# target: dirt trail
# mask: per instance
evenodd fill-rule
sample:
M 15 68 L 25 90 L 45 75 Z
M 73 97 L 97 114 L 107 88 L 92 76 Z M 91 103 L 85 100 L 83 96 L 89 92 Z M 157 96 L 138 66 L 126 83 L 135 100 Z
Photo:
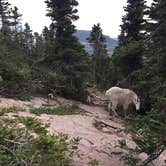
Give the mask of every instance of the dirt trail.
M 50 122 L 50 127 L 49 129 L 50 133 L 57 133 L 61 132 L 67 134 L 72 137 L 77 137 L 81 138 L 77 154 L 74 157 L 73 166 L 88 166 L 88 163 L 94 159 L 98 161 L 100 166 L 123 166 L 124 164 L 116 157 L 111 155 L 111 152 L 116 151 L 114 147 L 118 140 L 123 139 L 127 139 L 127 141 L 131 146 L 135 146 L 131 140 L 130 136 L 125 134 L 124 132 L 117 132 L 117 130 L 123 128 L 121 121 L 117 119 L 110 120 L 109 113 L 103 109 L 105 108 L 85 105 L 80 103 L 77 103 L 81 109 L 85 111 L 86 115 L 70 115 L 62 116 L 42 114 L 39 118 L 44 122 Z M 47 105 L 47 100 L 43 98 L 36 97 L 31 100 L 31 102 L 24 102 L 16 100 L 0 98 L 0 108 L 7 107 L 12 107 L 14 106 L 26 110 L 23 112 L 19 112 L 17 116 L 35 116 L 28 112 L 29 108 L 32 107 L 38 108 Z M 49 104 L 57 106 L 61 103 L 64 104 L 71 104 L 74 102 L 72 101 L 61 98 L 59 98 L 58 101 L 52 100 Z M 156 166 L 162 166 L 162 162 L 158 161 Z M 9 114 L 9 116 L 13 116 L 13 114 Z

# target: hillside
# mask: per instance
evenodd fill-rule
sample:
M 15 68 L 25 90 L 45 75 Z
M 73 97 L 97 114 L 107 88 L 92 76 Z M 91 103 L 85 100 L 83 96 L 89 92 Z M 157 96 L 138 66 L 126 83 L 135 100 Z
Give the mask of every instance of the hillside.
M 76 35 L 80 41 L 85 47 L 86 51 L 90 53 L 92 52 L 92 49 L 87 40 L 88 36 L 89 38 L 90 32 L 91 31 L 83 30 L 78 30 L 76 33 Z M 107 35 L 105 35 L 106 41 L 107 41 L 108 51 L 111 56 L 112 54 L 114 49 L 117 45 L 117 43 L 118 43 L 116 39 L 113 39 Z
M 126 139 L 129 146 L 135 146 L 131 138 L 131 135 L 124 132 L 124 127 L 121 118 L 110 117 L 108 112 L 103 107 L 94 105 L 88 105 L 71 100 L 68 100 L 58 96 L 48 102 L 48 98 L 38 97 L 32 97 L 30 101 L 23 101 L 0 97 L 0 107 L 1 119 L 5 117 L 12 119 L 23 118 L 32 117 L 39 120 L 45 124 L 49 124 L 48 134 L 56 134 L 60 133 L 67 134 L 71 138 L 79 138 L 80 140 L 78 147 L 74 154 L 71 166 L 89 166 L 94 162 L 96 166 L 124 166 L 123 161 L 120 161 L 119 157 L 111 154 L 114 152 L 118 152 L 120 149 L 115 146 L 119 140 Z M 80 113 L 74 114 L 68 114 L 68 113 L 61 115 L 56 114 L 54 110 L 57 108 L 59 108 L 62 107 L 76 109 Z M 164 163 L 165 155 L 165 151 L 160 157 L 153 162 L 154 166 L 162 166 Z M 51 108 L 53 110 L 50 112 L 40 114 L 40 110 L 46 110 Z M 97 97 L 103 98 L 103 94 L 99 93 Z M 143 159 L 147 157 L 143 153 L 141 157 Z M 18 111 L 12 112 L 12 108 Z M 37 110 L 37 112 L 30 112 L 33 110 Z M 62 144 L 61 148 L 64 146 Z M 2 109 L 7 108 L 9 109 Z

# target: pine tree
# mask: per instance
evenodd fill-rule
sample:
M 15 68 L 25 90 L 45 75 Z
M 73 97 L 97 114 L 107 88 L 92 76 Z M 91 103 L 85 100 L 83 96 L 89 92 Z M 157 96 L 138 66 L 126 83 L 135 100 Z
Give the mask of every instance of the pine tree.
M 8 0 L 0 0 L 0 16 L 1 30 L 3 31 L 7 30 L 9 25 L 10 25 L 10 2 L 9 4 Z
M 33 55 L 34 47 L 34 37 L 31 29 L 28 23 L 25 23 L 24 27 L 25 26 L 22 33 L 21 34 L 21 39 L 22 37 L 21 41 L 22 39 L 21 44 L 23 48 L 24 50 L 25 48 L 25 50 L 27 54 L 27 55 L 31 56 Z
M 144 16 L 146 12 L 146 9 L 145 0 L 129 0 L 127 1 L 128 5 L 124 9 L 127 15 L 123 16 L 122 21 L 123 24 L 121 26 L 121 33 L 119 37 L 119 44 L 123 46 L 129 43 L 130 42 L 134 41 L 138 41 L 144 38 L 145 29 L 145 25 L 146 21 L 145 22 Z
M 40 59 L 44 57 L 44 41 L 43 36 L 36 32 L 34 34 L 34 51 L 35 57 L 33 58 L 37 60 L 38 59 Z
M 102 30 L 99 24 L 92 26 L 92 30 L 88 39 L 89 42 L 93 50 L 92 58 L 93 70 L 92 68 L 93 78 L 93 83 L 98 87 L 102 88 L 106 88 L 108 81 L 108 75 L 110 67 L 110 58 L 109 58 L 107 49 L 106 40 L 102 32 Z
M 48 10 L 47 16 L 51 17 L 52 23 L 52 32 L 54 32 L 55 41 L 54 54 L 50 55 L 46 62 L 52 69 L 52 70 L 56 71 L 57 76 L 56 79 L 56 84 L 54 81 L 54 87 L 57 86 L 57 88 L 61 93 L 63 95 L 67 97 L 73 98 L 81 100 L 85 100 L 86 96 L 85 90 L 85 86 L 87 74 L 87 62 L 88 58 L 87 55 L 84 50 L 82 45 L 79 43 L 77 38 L 73 35 L 75 31 L 75 27 L 72 23 L 72 21 L 76 21 L 79 17 L 75 14 L 77 13 L 77 9 L 75 8 L 78 4 L 79 3 L 75 0 L 47 0 L 46 2 Z
M 166 34 L 166 1 L 164 0 L 154 0 L 154 1 L 150 10 L 150 17 L 153 23 L 151 23 L 150 30 L 151 28 L 150 40 L 152 41 L 151 44 L 151 51 L 152 49 L 151 55 L 154 55 L 152 56 L 151 57 L 152 61 L 151 61 L 154 65 L 156 71 L 159 76 L 164 77 L 166 76 L 166 42 L 165 38 Z
M 129 153 L 122 153 L 122 157 L 127 165 L 138 165 L 142 166 L 149 165 L 153 165 L 153 161 L 159 157 L 165 150 L 166 144 L 166 139 L 165 135 L 166 131 L 166 110 L 165 112 L 166 104 L 166 65 L 166 42 L 165 38 L 166 34 L 166 0 L 154 0 L 150 9 L 149 14 L 151 20 L 147 24 L 149 36 L 144 43 L 145 49 L 143 53 L 144 61 L 143 66 L 138 70 L 131 73 L 130 76 L 129 81 L 132 82 L 132 86 L 138 93 L 141 99 L 141 111 L 143 115 L 132 117 L 127 123 L 128 127 L 127 128 L 134 133 L 133 141 L 136 143 L 136 147 L 132 149 L 128 148 L 125 141 L 120 142 L 120 147 L 125 150 L 128 149 Z M 142 153 L 146 153 L 147 157 L 143 162 L 138 156 Z M 128 48 L 128 44 L 124 47 Z M 122 36 L 126 36 L 123 33 Z
M 55 34 L 54 29 L 52 25 L 52 23 L 48 29 L 48 27 L 44 27 L 43 31 L 42 32 L 43 39 L 44 45 L 44 53 L 46 57 L 49 57 L 53 55 L 54 54 L 55 42 Z
M 143 63 L 142 60 L 144 48 L 143 41 L 146 37 L 145 32 L 145 26 L 146 20 L 145 22 L 144 16 L 146 13 L 146 9 L 145 0 L 136 0 L 138 1 L 132 0 L 128 0 L 127 3 L 127 7 L 124 8 L 126 12 L 126 15 L 122 18 L 121 33 L 119 37 L 119 45 L 116 49 L 113 56 L 112 61 L 115 68 L 117 68 L 116 71 L 118 71 L 118 78 L 117 82 L 123 82 L 119 84 L 123 84 L 124 80 L 128 79 L 129 78 L 131 73 L 141 68 Z M 128 85 L 126 86 L 129 86 L 129 82 Z
M 72 23 L 72 21 L 76 21 L 79 17 L 76 15 L 77 11 L 78 10 L 74 8 L 77 6 L 78 6 L 78 2 L 75 0 L 47 0 L 46 2 L 48 10 L 47 16 L 51 17 L 51 18 L 53 22 L 52 27 L 53 27 L 55 31 L 56 41 L 60 46 L 60 47 L 64 46 L 65 47 L 70 47 L 70 42 L 69 44 L 68 39 L 73 38 L 71 39 L 75 40 L 75 36 L 74 38 L 73 34 L 76 30 L 75 31 L 75 27 Z
M 16 6 L 12 9 L 11 10 L 12 14 L 11 12 L 12 16 L 11 14 L 12 24 L 13 28 L 14 26 L 14 31 L 17 32 L 21 29 L 20 26 L 21 28 L 21 24 L 20 20 L 21 22 L 21 17 L 22 15 L 18 12 L 18 8 Z

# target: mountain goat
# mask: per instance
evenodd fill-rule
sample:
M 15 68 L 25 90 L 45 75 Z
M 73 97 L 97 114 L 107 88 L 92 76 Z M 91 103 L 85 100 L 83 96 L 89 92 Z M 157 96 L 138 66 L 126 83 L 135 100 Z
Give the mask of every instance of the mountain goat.
M 118 116 L 117 110 L 118 112 L 120 109 L 122 109 L 124 114 L 122 115 L 126 116 L 128 110 L 132 108 L 134 108 L 130 106 L 134 106 L 136 110 L 139 110 L 140 108 L 140 100 L 135 92 L 132 91 L 128 89 L 123 89 L 118 87 L 114 87 L 110 88 L 110 89 L 106 91 L 105 95 L 107 98 L 109 102 L 108 107 L 108 109 L 111 115 L 111 110 L 115 116 Z

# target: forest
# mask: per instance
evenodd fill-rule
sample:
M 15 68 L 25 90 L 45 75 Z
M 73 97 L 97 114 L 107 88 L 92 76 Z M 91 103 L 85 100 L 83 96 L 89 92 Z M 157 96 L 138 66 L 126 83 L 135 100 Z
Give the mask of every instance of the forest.
M 136 92 L 141 100 L 141 107 L 140 112 L 136 115 L 127 117 L 124 121 L 127 132 L 132 132 L 134 136 L 133 140 L 136 144 L 136 148 L 129 148 L 124 140 L 119 141 L 119 147 L 126 151 L 123 153 L 118 153 L 126 165 L 143 165 L 141 166 L 151 165 L 152 161 L 158 158 L 166 149 L 166 0 L 154 0 L 150 7 L 146 6 L 146 0 L 127 0 L 127 4 L 124 8 L 126 14 L 122 18 L 122 23 L 120 26 L 120 34 L 118 37 L 118 45 L 115 49 L 111 58 L 108 52 L 105 38 L 100 23 L 95 23 L 87 40 L 90 44 L 93 50 L 92 54 L 87 53 L 82 45 L 74 34 L 76 32 L 76 28 L 73 23 L 79 19 L 77 8 L 79 4 L 76 0 L 46 0 L 45 3 L 47 12 L 46 16 L 50 18 L 51 24 L 43 28 L 42 33 L 34 32 L 28 23 L 22 25 L 21 19 L 22 15 L 17 7 L 10 4 L 8 0 L 0 0 L 0 97 L 13 98 L 25 101 L 31 100 L 32 96 L 39 95 L 43 96 L 56 95 L 69 99 L 85 103 L 90 94 L 89 89 L 96 89 L 104 93 L 110 87 L 117 86 L 130 89 Z M 0 165 L 5 166 L 56 166 L 67 166 L 71 164 L 72 156 L 69 152 L 68 145 L 79 143 L 78 139 L 71 140 L 65 135 L 46 135 L 47 127 L 42 125 L 37 119 L 27 118 L 12 120 L 3 119 L 0 115 Z M 146 153 L 148 157 L 145 161 L 140 161 L 139 154 Z M 23 123 L 27 127 L 24 129 L 17 127 L 19 123 Z M 36 133 L 39 137 L 33 138 L 28 133 Z M 19 139 L 16 135 L 22 135 Z M 95 162 L 90 164 L 95 165 Z

